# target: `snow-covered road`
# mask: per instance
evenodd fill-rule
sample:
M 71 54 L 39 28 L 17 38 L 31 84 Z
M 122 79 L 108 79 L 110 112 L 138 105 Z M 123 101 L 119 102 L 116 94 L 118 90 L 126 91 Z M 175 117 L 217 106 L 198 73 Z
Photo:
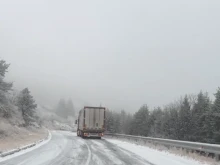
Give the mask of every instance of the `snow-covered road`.
M 47 143 L 31 151 L 4 161 L 0 162 L 0 165 L 117 165 L 121 164 L 128 165 L 140 165 L 149 164 L 147 161 L 140 157 L 132 154 L 134 156 L 128 156 L 127 151 L 125 152 L 121 149 L 115 145 L 103 139 L 102 140 L 98 139 L 84 139 L 77 137 L 75 133 L 66 132 L 58 131 L 53 131 L 51 140 Z
M 146 147 L 142 147 L 131 143 L 123 142 L 118 140 L 104 139 L 84 139 L 77 137 L 75 133 L 60 131 L 51 131 L 52 136 L 51 140 L 47 143 L 37 148 L 18 156 L 13 156 L 9 159 L 4 161 L 0 160 L 0 165 L 135 165 L 178 165 L 189 165 L 200 164 L 197 162 L 191 161 L 180 157 L 153 150 Z

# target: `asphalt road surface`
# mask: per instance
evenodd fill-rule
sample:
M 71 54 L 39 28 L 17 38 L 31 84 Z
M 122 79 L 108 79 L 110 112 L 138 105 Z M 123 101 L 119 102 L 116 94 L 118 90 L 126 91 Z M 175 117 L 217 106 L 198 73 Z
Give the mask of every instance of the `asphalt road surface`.
M 10 159 L 0 163 L 0 165 L 152 165 L 151 163 L 132 153 L 114 145 L 114 144 L 110 143 L 104 139 L 84 139 L 77 137 L 75 133 L 73 133 L 62 131 L 51 131 L 52 136 L 51 140 L 47 143 L 31 151 L 19 156 Z

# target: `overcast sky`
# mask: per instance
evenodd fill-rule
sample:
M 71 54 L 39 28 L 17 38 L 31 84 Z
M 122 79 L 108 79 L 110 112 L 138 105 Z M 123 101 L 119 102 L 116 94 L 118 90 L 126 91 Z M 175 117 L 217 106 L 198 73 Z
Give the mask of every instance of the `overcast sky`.
M 54 106 L 61 97 L 71 98 L 78 109 L 84 105 L 103 105 L 115 110 L 124 109 L 131 112 L 136 111 L 143 104 L 147 104 L 152 108 L 156 106 L 162 106 L 174 100 L 187 93 L 198 93 L 201 89 L 208 92 L 211 97 L 220 84 L 220 0 L 117 0 L 105 1 L 99 0 L 39 0 L 35 1 L 27 0 L 9 0 L 0 2 L 0 57 L 11 63 L 7 79 L 14 82 L 14 88 L 19 90 L 28 86 L 38 103 Z

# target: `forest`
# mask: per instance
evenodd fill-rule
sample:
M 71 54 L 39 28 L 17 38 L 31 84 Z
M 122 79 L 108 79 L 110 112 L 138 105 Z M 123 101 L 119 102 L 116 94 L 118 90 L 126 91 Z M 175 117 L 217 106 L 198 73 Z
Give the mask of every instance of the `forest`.
M 146 105 L 141 106 L 137 112 L 133 114 L 126 113 L 125 109 L 118 112 L 107 110 L 106 128 L 107 132 L 116 133 L 135 135 L 146 136 L 160 138 L 164 138 L 178 140 L 190 141 L 210 143 L 215 143 L 220 144 L 220 89 L 219 87 L 214 95 L 215 97 L 214 101 L 211 101 L 209 96 L 207 92 L 200 91 L 197 95 L 186 95 L 175 101 L 163 107 L 158 107 L 151 109 Z

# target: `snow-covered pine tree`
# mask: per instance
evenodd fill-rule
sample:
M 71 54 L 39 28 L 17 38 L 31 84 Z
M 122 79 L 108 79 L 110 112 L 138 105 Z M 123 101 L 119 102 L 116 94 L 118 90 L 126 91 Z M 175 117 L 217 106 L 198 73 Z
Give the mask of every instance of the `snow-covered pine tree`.
M 211 123 L 212 121 L 211 125 L 213 126 L 213 138 L 215 142 L 216 143 L 220 143 L 220 88 L 218 88 L 217 92 L 215 94 L 215 99 L 212 109 L 212 118 Z
M 148 135 L 150 130 L 149 123 L 150 123 L 149 118 L 149 112 L 148 107 L 147 105 L 143 105 L 139 110 L 139 111 L 134 114 L 133 123 L 132 121 L 132 126 L 131 130 L 132 134 L 137 135 L 149 136 Z
M 150 114 L 150 136 L 155 137 L 161 137 L 162 131 L 161 129 L 162 125 L 162 119 L 163 113 L 161 108 L 159 107 L 155 108 L 154 109 Z
M 190 139 L 191 127 L 191 116 L 190 107 L 189 103 L 188 98 L 189 97 L 185 96 L 182 104 L 180 109 L 179 116 L 179 136 L 180 140 L 188 140 Z
M 206 138 L 210 129 L 211 128 L 207 128 L 208 121 L 207 118 L 209 114 L 209 112 L 211 108 L 211 103 L 207 93 L 203 93 L 202 91 L 198 94 L 197 99 L 197 101 L 194 106 L 192 110 L 192 133 L 191 137 L 192 136 L 190 140 L 192 141 L 207 142 L 207 140 Z
M 128 113 L 127 112 L 126 119 L 124 125 L 124 130 L 123 130 L 125 134 L 131 134 L 131 129 L 133 117 L 133 115 L 132 115 Z
M 69 99 L 66 106 L 67 110 L 67 116 L 73 116 L 74 118 L 75 114 L 75 109 L 73 103 L 71 99 Z
M 67 114 L 68 114 L 65 100 L 64 99 L 60 99 L 60 100 L 57 107 L 56 112 L 57 115 L 64 118 L 67 118 Z
M 113 112 L 108 110 L 106 110 L 106 131 L 111 133 L 115 133 L 116 132 L 114 127 L 114 123 Z
M 10 83 L 4 81 L 5 75 L 6 71 L 7 72 L 9 65 L 10 64 L 5 64 L 7 63 L 3 60 L 0 60 L 0 111 L 1 115 L 3 115 L 5 117 L 9 117 L 11 115 L 9 109 L 7 105 L 8 105 L 8 101 L 6 95 L 8 92 L 9 91 L 12 89 L 12 85 L 14 84 Z
M 121 128 L 120 129 L 120 133 L 124 133 L 123 134 L 125 133 L 126 125 L 125 126 L 126 122 L 126 117 L 127 115 L 125 111 L 123 110 L 121 110 L 120 117 Z
M 17 104 L 18 108 L 22 113 L 23 118 L 25 122 L 25 126 L 27 126 L 36 121 L 36 116 L 35 111 L 37 107 L 37 104 L 35 104 L 35 100 L 34 100 L 32 95 L 30 93 L 29 89 L 27 88 L 23 89 L 19 94 L 17 100 Z

